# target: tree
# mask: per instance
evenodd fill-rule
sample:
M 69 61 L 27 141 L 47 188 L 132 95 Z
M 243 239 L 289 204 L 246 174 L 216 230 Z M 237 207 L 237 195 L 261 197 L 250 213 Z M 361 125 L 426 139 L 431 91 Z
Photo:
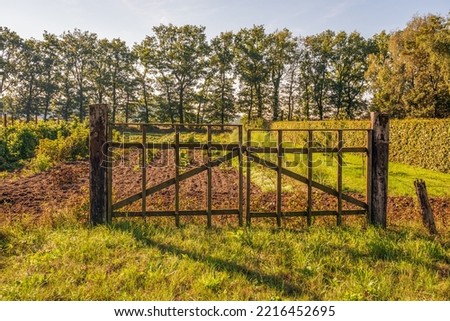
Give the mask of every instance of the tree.
M 265 110 L 264 98 L 270 72 L 268 58 L 268 40 L 263 26 L 255 26 L 251 29 L 243 28 L 236 34 L 235 39 L 236 70 L 242 85 L 245 90 L 240 93 L 241 96 L 246 93 L 252 95 L 245 100 L 250 102 L 248 110 L 249 120 L 251 117 L 253 107 L 254 97 L 256 98 L 256 105 L 257 117 L 261 118 Z
M 272 33 L 268 35 L 268 63 L 272 88 L 271 87 L 272 95 L 271 93 L 272 107 L 272 120 L 279 120 L 280 114 L 280 90 L 282 79 L 286 72 L 288 65 L 292 63 L 295 58 L 296 39 L 294 38 L 289 30 L 283 28 L 283 30 Z
M 23 107 L 18 109 L 20 113 L 25 115 L 27 123 L 31 120 L 32 115 L 38 115 L 39 113 L 38 107 L 39 89 L 39 78 L 42 73 L 42 60 L 41 52 L 39 49 L 40 45 L 38 41 L 32 38 L 24 41 L 19 49 L 17 65 L 16 66 L 16 84 L 14 87 L 14 91 L 13 96 L 15 96 L 19 106 Z
M 184 123 L 185 119 L 185 107 L 186 94 L 195 87 L 198 81 L 205 75 L 207 64 L 208 46 L 205 33 L 205 27 L 190 25 L 179 26 L 170 25 L 161 25 L 153 28 L 155 35 L 152 37 L 147 37 L 147 41 L 154 49 L 151 60 L 159 78 L 165 86 L 169 86 L 172 82 L 175 89 L 178 103 L 178 114 L 180 123 Z
M 292 54 L 287 70 L 287 74 L 286 85 L 284 89 L 287 96 L 287 105 L 288 109 L 287 120 L 289 121 L 293 120 L 296 99 L 299 93 L 299 83 L 298 79 L 299 75 L 301 60 L 301 52 L 298 46 L 298 38 L 297 43 Z
M 366 81 L 364 75 L 367 69 L 367 58 L 370 48 L 366 40 L 358 32 L 353 32 L 348 35 L 344 32 L 340 32 L 334 37 L 332 55 L 330 62 L 330 80 L 331 78 L 330 102 L 337 118 L 344 112 L 346 118 L 354 118 L 355 114 L 362 110 L 365 106 L 365 102 L 363 96 L 366 86 Z
M 373 108 L 391 113 L 398 117 L 446 117 L 450 115 L 450 89 L 448 63 L 450 55 L 450 40 L 448 26 L 448 19 L 435 15 L 415 16 L 403 30 L 393 33 L 387 40 L 387 53 L 380 52 L 370 56 L 370 66 L 367 77 L 370 82 L 374 96 L 373 101 Z M 380 36 L 374 40 L 380 42 Z
M 16 66 L 18 61 L 18 57 L 19 49 L 23 41 L 16 32 L 12 31 L 5 27 L 0 27 L 0 71 L 1 75 L 0 80 L 0 99 L 3 97 L 4 93 L 8 91 L 8 90 L 12 84 L 12 79 L 15 75 L 16 71 Z M 5 112 L 3 109 L 3 101 L 0 100 L 0 106 L 3 112 Z
M 304 57 L 308 57 L 305 63 L 308 63 L 303 66 L 309 74 L 308 77 L 311 82 L 311 101 L 313 104 L 313 108 L 319 119 L 322 120 L 328 111 L 328 96 L 330 89 L 329 66 L 332 55 L 333 40 L 335 33 L 332 31 L 328 30 L 317 35 L 307 37 L 303 39 L 304 49 L 305 50 Z M 308 108 L 308 117 L 309 115 L 309 106 Z
M 44 105 L 43 114 L 44 120 L 47 120 L 50 109 L 50 105 L 53 99 L 54 99 L 60 88 L 61 74 L 60 65 L 61 67 L 61 57 L 59 56 L 60 48 L 60 41 L 56 35 L 45 32 L 43 36 L 44 40 L 40 42 L 38 50 L 40 51 L 42 67 L 42 72 L 40 76 L 41 79 L 39 83 L 42 92 Z
M 235 112 L 234 91 L 233 87 L 234 83 L 234 78 L 233 71 L 234 67 L 233 34 L 230 32 L 225 32 L 216 37 L 211 40 L 211 56 L 209 62 L 210 71 L 209 72 L 208 91 L 210 92 L 208 116 L 210 121 L 215 120 L 219 120 L 222 125 L 235 117 Z
M 78 108 L 78 116 L 80 120 L 83 120 L 86 115 L 86 105 L 88 102 L 88 97 L 89 85 L 88 81 L 91 70 L 92 72 L 94 48 L 96 47 L 97 37 L 96 33 L 91 33 L 87 31 L 83 32 L 76 28 L 73 32 L 67 32 L 62 35 L 62 45 L 63 59 L 66 61 L 68 69 L 76 87 Z

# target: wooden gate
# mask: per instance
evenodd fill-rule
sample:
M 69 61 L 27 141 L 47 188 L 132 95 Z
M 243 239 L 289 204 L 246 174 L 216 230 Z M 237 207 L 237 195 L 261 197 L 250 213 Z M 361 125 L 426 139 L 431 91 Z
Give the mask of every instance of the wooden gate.
M 276 212 L 256 212 L 251 210 L 250 204 L 251 166 L 247 166 L 247 201 L 246 206 L 247 224 L 250 224 L 252 218 L 275 217 L 279 227 L 284 217 L 306 217 L 308 225 L 311 225 L 313 216 L 336 216 L 338 225 L 342 224 L 342 215 L 367 215 L 370 211 L 371 172 L 367 171 L 366 180 L 367 184 L 365 201 L 361 201 L 350 195 L 343 193 L 343 153 L 361 153 L 366 155 L 366 162 L 368 169 L 372 161 L 371 143 L 372 129 L 292 129 L 262 130 L 256 129 L 247 131 L 248 141 L 246 147 L 247 164 L 257 163 L 276 172 Z M 283 175 L 307 185 L 307 204 L 305 210 L 287 212 L 282 210 L 282 179 Z M 313 157 L 314 153 L 331 154 L 337 155 L 337 190 L 313 180 Z M 313 210 L 312 197 L 314 188 L 337 198 L 337 208 L 333 210 Z M 307 155 L 307 175 L 305 176 L 282 166 L 285 154 Z M 367 137 L 367 146 L 353 147 L 344 147 L 343 131 L 352 132 L 363 132 Z M 261 131 L 268 133 L 276 133 L 277 139 L 275 147 L 258 147 L 251 139 L 252 133 Z M 307 137 L 305 146 L 299 147 L 284 147 L 285 142 L 282 135 L 287 132 L 299 134 L 306 133 Z M 337 133 L 337 146 L 316 146 L 314 135 L 321 133 L 333 133 Z M 258 153 L 276 155 L 276 163 L 272 162 L 265 157 L 258 157 Z M 342 206 L 344 200 L 360 209 L 343 210 Z
M 175 218 L 176 225 L 179 226 L 180 216 L 206 216 L 208 228 L 212 226 L 212 215 L 238 215 L 240 225 L 242 225 L 243 219 L 243 168 L 242 126 L 231 124 L 222 125 L 184 124 L 164 124 L 174 129 L 173 142 L 156 143 L 147 141 L 147 128 L 154 126 L 159 126 L 163 124 L 109 124 L 108 130 L 109 136 L 107 147 L 107 158 L 112 159 L 111 148 L 125 149 L 136 148 L 140 150 L 141 155 L 140 159 L 141 163 L 142 186 L 141 191 L 113 204 L 109 201 L 107 211 L 107 222 L 116 217 L 131 217 L 135 216 L 150 217 L 170 216 Z M 235 157 L 239 157 L 239 191 L 238 208 L 228 209 L 212 209 L 212 168 L 231 160 Z M 146 149 L 174 150 L 174 177 L 151 187 L 147 186 L 146 172 L 147 168 Z M 207 171 L 207 208 L 203 210 L 180 210 L 180 182 Z M 147 211 L 147 202 L 146 197 L 173 185 L 175 186 L 175 211 Z M 207 151 L 207 162 L 198 167 L 180 174 L 180 149 Z M 140 127 L 141 137 L 141 142 L 135 143 L 126 143 L 113 142 L 111 138 L 112 128 L 123 126 L 136 125 Z M 212 133 L 214 127 L 236 128 L 238 132 L 238 143 L 222 144 L 212 143 Z M 201 128 L 206 128 L 207 142 L 180 142 L 180 131 L 186 127 Z M 107 193 L 108 201 L 112 199 L 112 166 L 107 166 Z M 141 199 L 141 211 L 135 212 L 125 211 L 118 211 L 122 208 Z M 212 158 L 212 149 L 228 153 L 216 159 Z
M 371 113 L 372 125 L 370 129 L 295 129 L 263 130 L 277 134 L 276 146 L 261 146 L 252 141 L 252 134 L 260 130 L 248 130 L 245 145 L 243 139 L 243 129 L 241 125 L 224 125 L 237 128 L 239 142 L 231 144 L 218 144 L 212 142 L 212 129 L 223 125 L 171 124 L 174 130 L 173 142 L 155 144 L 147 141 L 147 129 L 156 124 L 134 124 L 140 127 L 141 142 L 113 142 L 112 137 L 112 127 L 122 124 L 107 124 L 107 105 L 91 105 L 90 112 L 90 219 L 93 224 L 110 223 L 114 217 L 130 217 L 135 216 L 150 217 L 165 216 L 174 217 L 177 227 L 180 222 L 180 216 L 202 215 L 207 217 L 208 228 L 212 225 L 212 215 L 237 215 L 239 225 L 243 225 L 244 215 L 249 226 L 253 218 L 270 217 L 276 218 L 277 225 L 281 226 L 283 217 L 306 217 L 309 226 L 313 216 L 335 216 L 339 226 L 342 222 L 342 217 L 346 215 L 367 215 L 369 222 L 382 227 L 386 227 L 387 197 L 388 132 L 388 118 L 385 114 Z M 133 148 L 140 150 L 142 185 L 139 192 L 112 204 L 112 166 L 107 166 L 112 157 L 112 148 L 128 149 Z M 237 157 L 239 161 L 238 172 L 238 207 L 229 209 L 212 209 L 212 168 Z M 276 212 L 260 212 L 251 210 L 251 171 L 252 163 L 257 163 L 276 172 Z M 343 157 L 344 153 L 361 153 L 366 155 L 366 199 L 363 201 L 343 192 L 342 179 Z M 155 148 L 174 151 L 175 172 L 172 178 L 153 186 L 147 186 L 146 173 L 146 150 Z M 180 182 L 199 174 L 207 171 L 207 205 L 205 210 L 180 210 Z M 337 154 L 337 189 L 333 188 L 313 180 L 313 153 Z M 307 186 L 307 206 L 297 211 L 282 211 L 282 175 L 284 175 Z M 175 186 L 175 211 L 148 211 L 146 197 L 173 185 Z M 181 148 L 192 150 L 199 148 L 207 152 L 207 159 L 205 164 L 180 174 L 180 159 L 179 154 Z M 337 198 L 337 205 L 335 209 L 315 211 L 312 205 L 312 192 L 313 188 Z M 305 155 L 307 159 L 307 175 L 304 176 L 283 166 L 283 158 L 287 154 L 296 154 Z M 202 143 L 180 142 L 180 129 L 190 126 L 206 128 L 207 140 Z M 362 132 L 368 137 L 366 146 L 346 147 L 342 137 L 345 131 Z M 288 147 L 282 137 L 285 132 L 302 132 L 307 134 L 307 145 L 300 147 Z M 314 135 L 319 132 L 334 132 L 337 136 L 337 146 L 329 146 L 323 147 L 314 145 Z M 120 211 L 126 206 L 141 199 L 141 211 Z M 211 153 L 212 148 L 227 153 L 223 156 L 213 159 Z M 276 155 L 276 162 L 257 155 Z M 343 209 L 343 201 L 353 205 L 356 209 Z M 244 168 L 246 168 L 246 197 L 244 200 Z

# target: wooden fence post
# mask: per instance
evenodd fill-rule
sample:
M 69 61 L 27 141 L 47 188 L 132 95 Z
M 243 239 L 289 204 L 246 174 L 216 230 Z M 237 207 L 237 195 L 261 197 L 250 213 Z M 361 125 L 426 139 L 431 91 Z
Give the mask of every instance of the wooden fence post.
M 414 181 L 414 183 L 422 214 L 423 223 L 428 230 L 430 234 L 438 234 L 435 223 L 434 217 L 431 206 L 429 200 L 426 187 L 425 181 L 418 179 Z
M 379 227 L 386 228 L 387 220 L 387 209 L 388 169 L 389 135 L 389 116 L 386 114 L 375 112 L 371 112 L 372 144 L 371 148 L 372 148 L 371 181 L 371 203 L 369 216 L 371 224 Z
M 89 139 L 90 161 L 90 222 L 94 225 L 107 223 L 107 175 L 106 148 L 105 148 L 107 141 L 107 121 L 108 123 L 107 112 L 108 106 L 105 104 L 89 105 L 89 116 L 90 134 Z
M 4 127 L 7 127 L 7 115 L 5 112 L 3 115 L 3 121 Z

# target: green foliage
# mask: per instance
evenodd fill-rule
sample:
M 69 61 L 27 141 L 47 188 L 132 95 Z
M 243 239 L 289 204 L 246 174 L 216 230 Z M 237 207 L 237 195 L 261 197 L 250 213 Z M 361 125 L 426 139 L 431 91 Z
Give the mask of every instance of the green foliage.
M 449 67 L 450 53 L 448 49 L 450 45 L 450 35 L 448 27 L 449 19 L 441 16 L 433 15 L 415 16 L 404 29 L 388 35 L 384 32 L 374 37 L 374 42 L 379 51 L 369 56 L 370 66 L 366 75 L 374 94 L 373 101 L 373 109 L 384 111 L 400 118 L 409 117 L 434 117 L 441 118 L 450 116 L 450 71 Z
M 7 149 L 10 156 L 17 159 L 24 159 L 31 158 L 38 143 L 38 138 L 35 132 L 31 128 L 27 127 L 22 127 L 16 132 L 12 132 L 9 136 L 7 142 Z
M 62 122 L 58 124 L 49 120 L 48 122 L 39 122 L 37 125 L 33 123 L 16 123 L 7 127 L 0 127 L 0 170 L 8 170 L 20 166 L 23 162 L 31 159 L 35 156 L 38 158 L 32 161 L 31 167 L 35 170 L 48 168 L 49 164 L 53 164 L 59 161 L 72 160 L 77 160 L 81 158 L 85 158 L 88 154 L 88 130 L 85 124 L 74 122 L 70 123 Z
M 74 161 L 84 159 L 89 155 L 88 142 L 88 137 L 89 133 L 87 128 L 76 127 L 68 137 L 59 136 L 56 140 L 44 139 L 40 141 L 36 152 L 36 156 L 31 163 L 32 167 L 37 170 L 47 169 L 53 165 L 63 161 Z

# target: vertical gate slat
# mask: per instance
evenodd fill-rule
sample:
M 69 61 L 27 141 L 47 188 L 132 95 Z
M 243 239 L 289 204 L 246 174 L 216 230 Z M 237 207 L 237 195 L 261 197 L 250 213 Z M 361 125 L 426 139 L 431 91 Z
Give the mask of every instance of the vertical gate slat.
M 239 203 L 238 207 L 239 211 L 239 226 L 243 226 L 243 149 L 242 145 L 243 141 L 243 136 L 242 125 L 239 125 L 238 129 L 239 151 L 239 198 Z
M 212 131 L 211 125 L 207 125 L 207 141 L 208 146 L 207 153 L 207 203 L 207 224 L 208 228 L 210 228 L 212 224 L 212 169 L 210 164 L 211 160 L 211 144 L 212 136 L 211 129 Z
M 142 205 L 141 203 L 142 211 L 142 217 L 144 217 L 145 219 L 146 213 L 146 185 L 147 177 L 146 173 L 147 169 L 147 162 L 146 155 L 147 157 L 146 151 L 147 153 L 146 144 L 147 137 L 146 125 L 142 124 L 144 125 L 141 125 L 142 139 L 142 158 L 141 162 L 142 172 Z
M 251 159 L 250 155 L 249 150 L 251 146 L 251 130 L 247 130 L 247 140 L 246 144 L 247 148 L 246 155 L 246 164 L 247 168 L 246 179 L 247 182 L 246 187 L 246 222 L 249 227 L 251 223 L 251 211 L 250 213 L 251 208 L 250 203 L 251 191 Z
M 179 147 L 180 141 L 180 136 L 179 125 L 175 126 L 175 223 L 178 228 L 180 223 L 179 212 L 179 206 L 180 208 L 179 199 L 180 188 L 179 183 L 179 177 L 180 155 L 180 151 Z
M 342 224 L 342 179 L 343 179 L 342 175 L 343 157 L 342 153 L 343 143 L 343 134 L 342 130 L 338 130 L 338 162 L 337 183 L 338 195 L 337 224 L 338 226 Z
M 278 139 L 277 146 L 278 144 L 277 153 L 277 201 L 276 205 L 277 209 L 277 226 L 281 228 L 281 215 L 282 189 L 282 185 L 281 187 L 282 179 L 281 169 L 282 165 L 282 130 L 278 130 L 277 139 Z
M 308 166 L 307 170 L 308 182 L 308 197 L 307 218 L 307 222 L 308 226 L 310 226 L 312 222 L 312 214 L 311 216 L 312 208 L 312 181 L 313 177 L 312 164 L 312 158 L 313 136 L 313 132 L 312 130 L 308 130 L 308 158 L 307 162 Z

